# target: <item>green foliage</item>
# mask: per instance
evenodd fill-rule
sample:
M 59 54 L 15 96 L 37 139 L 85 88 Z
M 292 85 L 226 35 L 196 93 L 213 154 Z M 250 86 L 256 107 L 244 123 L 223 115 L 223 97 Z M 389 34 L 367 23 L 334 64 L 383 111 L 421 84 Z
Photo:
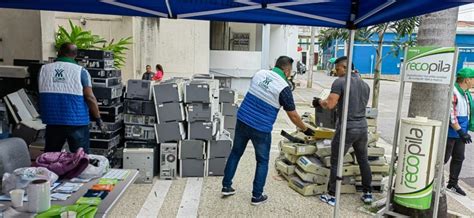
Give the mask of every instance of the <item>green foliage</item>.
M 101 49 L 97 45 L 101 43 L 106 43 L 106 40 L 99 36 L 94 34 L 90 31 L 83 30 L 80 26 L 74 25 L 69 19 L 70 31 L 69 33 L 63 26 L 60 26 L 58 32 L 56 33 L 55 46 L 58 51 L 60 46 L 64 43 L 68 42 L 73 43 L 80 49 Z
M 67 42 L 74 43 L 78 49 L 105 50 L 114 51 L 114 63 L 116 68 L 120 68 L 124 66 L 126 60 L 125 55 L 126 50 L 129 50 L 128 45 L 132 44 L 132 37 L 120 38 L 116 44 L 113 38 L 109 43 L 103 38 L 101 36 L 92 34 L 93 32 L 82 29 L 82 27 L 75 25 L 69 20 L 70 31 L 69 31 L 61 25 L 56 34 L 55 43 L 55 47 L 57 51 L 62 44 Z
M 333 28 L 325 28 L 327 29 L 323 29 L 320 31 L 320 35 L 318 36 L 321 48 L 328 48 L 331 44 L 333 40 L 346 39 L 349 37 L 349 33 L 347 29 Z
M 106 50 L 113 51 L 114 55 L 114 65 L 118 68 L 122 68 L 125 63 L 126 58 L 125 57 L 125 51 L 130 49 L 127 46 L 131 44 L 132 37 L 128 37 L 126 38 L 122 38 L 116 43 L 114 43 L 114 39 L 111 40 L 108 45 L 106 45 L 101 49 Z
M 415 36 L 416 29 L 419 25 L 420 18 L 416 17 L 409 18 L 400 20 L 376 25 L 358 29 L 355 36 L 356 40 L 368 43 L 374 45 L 378 44 L 380 39 L 383 40 L 383 38 L 381 38 L 376 41 L 373 40 L 374 36 L 382 36 L 389 31 L 393 32 L 396 36 L 393 45 L 391 53 L 397 56 L 402 47 L 407 46 L 412 46 L 416 44 L 416 34 Z M 333 40 L 347 40 L 349 36 L 348 30 L 344 29 L 332 28 L 328 28 L 321 31 L 319 36 L 320 44 L 322 48 L 326 48 L 331 45 Z M 404 42 L 402 41 L 407 38 Z

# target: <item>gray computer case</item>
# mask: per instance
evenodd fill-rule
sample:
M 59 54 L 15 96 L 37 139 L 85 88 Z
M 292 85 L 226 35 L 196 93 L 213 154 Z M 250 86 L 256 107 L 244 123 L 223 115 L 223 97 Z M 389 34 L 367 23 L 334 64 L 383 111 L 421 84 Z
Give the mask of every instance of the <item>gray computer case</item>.
M 159 123 L 174 122 L 184 121 L 185 119 L 184 105 L 181 103 L 169 102 L 171 103 L 165 103 L 157 104 L 156 106 L 157 118 L 157 122 Z

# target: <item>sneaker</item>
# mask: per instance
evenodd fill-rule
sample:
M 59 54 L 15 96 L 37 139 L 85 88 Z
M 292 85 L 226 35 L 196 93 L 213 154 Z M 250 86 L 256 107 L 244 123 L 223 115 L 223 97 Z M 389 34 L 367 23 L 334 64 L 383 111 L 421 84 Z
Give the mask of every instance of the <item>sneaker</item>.
M 453 192 L 454 193 L 458 194 L 462 196 L 466 196 L 466 193 L 457 185 L 450 185 L 448 184 L 447 188 L 448 190 Z
M 237 192 L 231 187 L 223 187 L 221 191 L 222 195 L 225 196 L 231 196 L 235 194 Z
M 373 193 L 367 192 L 365 193 L 361 196 L 361 200 L 366 204 L 371 204 L 373 202 L 373 198 L 372 194 Z
M 325 195 L 321 195 L 319 199 L 323 202 L 328 204 L 332 206 L 335 206 L 336 202 L 336 198 L 333 196 L 329 194 L 323 194 Z
M 268 196 L 264 194 L 263 194 L 259 197 L 252 197 L 251 202 L 252 205 L 256 206 L 261 205 L 261 204 L 266 203 L 267 199 L 268 201 Z

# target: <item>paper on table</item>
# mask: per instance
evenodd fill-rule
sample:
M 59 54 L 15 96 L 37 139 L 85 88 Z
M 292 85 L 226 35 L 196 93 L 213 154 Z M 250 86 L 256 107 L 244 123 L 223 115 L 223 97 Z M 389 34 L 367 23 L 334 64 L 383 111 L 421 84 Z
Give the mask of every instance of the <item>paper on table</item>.
M 51 196 L 52 199 L 55 200 L 66 200 L 72 195 L 70 194 L 56 193 L 52 193 Z
M 11 199 L 9 195 L 0 195 L 0 201 L 11 201 Z M 23 201 L 25 202 L 28 201 L 27 195 L 24 195 L 23 197 Z
M 11 200 L 10 196 L 5 194 L 6 195 L 0 195 L 0 201 L 11 201 Z M 62 183 L 57 182 L 55 183 L 54 183 L 50 190 L 52 190 L 61 184 Z M 28 201 L 28 198 L 26 194 L 23 196 L 23 200 L 24 202 Z
M 74 178 L 73 178 L 69 181 L 75 183 L 86 183 L 91 181 L 92 179 L 93 178 L 87 179 L 76 178 L 78 177 Z

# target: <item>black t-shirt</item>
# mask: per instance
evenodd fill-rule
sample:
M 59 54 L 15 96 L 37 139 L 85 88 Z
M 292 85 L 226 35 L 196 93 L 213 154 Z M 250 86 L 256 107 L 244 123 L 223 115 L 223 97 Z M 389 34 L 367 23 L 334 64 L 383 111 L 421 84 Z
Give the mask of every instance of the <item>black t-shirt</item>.
M 155 74 L 152 72 L 145 72 L 142 77 L 142 80 L 152 80 L 152 78 L 153 78 Z
M 370 88 L 357 74 L 352 74 L 351 81 L 348 112 L 347 128 L 363 128 L 367 127 L 366 112 L 366 108 L 368 103 L 370 92 Z M 341 121 L 343 109 L 343 101 L 345 90 L 345 84 L 346 80 L 345 75 L 344 77 L 340 77 L 334 81 L 331 88 L 331 92 L 339 95 L 340 97 L 338 101 L 337 108 L 337 115 L 338 119 L 337 124 L 339 126 L 341 125 Z

